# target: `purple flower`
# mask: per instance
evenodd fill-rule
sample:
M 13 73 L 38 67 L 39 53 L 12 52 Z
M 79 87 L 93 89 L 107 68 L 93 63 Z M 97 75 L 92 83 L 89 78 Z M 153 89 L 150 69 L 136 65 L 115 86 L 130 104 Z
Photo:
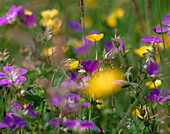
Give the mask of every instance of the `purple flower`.
M 98 130 L 98 129 L 93 122 L 83 121 L 75 120 L 71 120 L 73 121 L 61 121 L 60 123 L 65 126 L 70 128 L 75 131 L 78 131 L 76 130 L 80 131 L 84 131 L 88 129 Z
M 92 74 L 96 71 L 98 64 L 98 60 L 95 60 L 93 63 L 91 59 L 87 61 L 83 61 L 82 64 L 83 67 L 87 73 L 92 73 Z
M 146 36 L 140 41 L 148 43 L 152 45 L 155 43 L 155 44 L 160 43 L 164 42 L 161 40 L 159 40 L 159 36 L 158 36 L 151 38 L 147 36 Z
M 110 52 L 113 48 L 114 49 L 113 43 L 111 41 L 107 41 L 104 46 L 105 48 L 106 53 Z
M 74 32 L 78 32 L 82 31 L 82 29 L 79 22 L 77 21 L 70 21 L 69 20 L 68 25 Z
M 56 95 L 52 95 L 53 99 L 52 97 L 51 102 L 54 106 L 58 106 L 60 103 L 59 104 L 60 100 L 59 97 Z
M 21 10 L 22 6 L 17 7 L 14 5 L 12 5 L 12 6 L 9 11 L 8 10 L 7 16 L 1 17 L 0 20 L 0 26 L 10 23 L 15 20 L 15 19 L 17 16 L 19 11 Z
M 71 112 L 69 111 L 76 112 L 77 112 L 79 107 L 82 106 L 87 107 L 90 105 L 86 102 L 85 102 L 81 104 L 82 103 L 78 103 L 76 102 L 80 99 L 80 95 L 77 95 L 70 93 L 66 96 L 68 97 L 65 99 L 65 110 Z
M 4 66 L 3 69 L 5 73 L 1 72 L 0 73 L 0 78 L 4 78 L 4 79 L 0 81 L 0 85 L 4 86 L 5 87 L 9 87 L 12 83 L 13 82 L 19 84 L 24 82 L 25 80 L 26 82 L 26 77 L 22 76 L 20 76 L 28 72 L 29 71 L 23 68 L 18 68 L 14 70 L 14 68 L 10 66 Z
M 36 118 L 37 117 L 37 113 L 33 111 L 34 109 L 34 107 L 32 106 L 28 106 L 27 108 L 23 110 L 24 114 L 29 116 L 31 118 Z
M 157 89 L 152 89 L 154 90 L 150 92 L 150 95 L 147 95 L 146 98 L 149 99 L 150 99 L 155 102 L 161 103 L 168 99 L 170 99 L 170 95 L 167 95 L 170 93 L 170 89 L 166 90 L 168 91 L 163 91 L 162 93 Z
M 34 107 L 33 106 L 29 106 L 23 110 L 22 109 L 20 105 L 16 103 L 15 105 L 11 105 L 9 106 L 9 110 L 10 110 L 16 114 L 17 115 L 23 113 L 23 115 L 27 115 L 31 118 L 36 118 L 37 117 L 37 113 L 33 111 L 34 109 Z M 13 114 L 14 113 L 9 113 L 9 115 Z
M 155 29 L 155 28 L 152 30 L 156 31 L 158 33 L 160 33 L 164 32 L 162 33 L 167 32 L 167 36 L 170 37 L 170 26 L 169 28 L 170 24 L 170 14 L 167 14 L 162 20 L 162 24 L 166 25 L 168 26 L 162 26 L 162 30 L 161 32 L 161 27 L 159 26 L 160 27 L 156 27 L 156 30 Z
M 31 27 L 36 26 L 36 24 L 35 17 L 33 13 L 27 14 L 26 15 L 25 9 L 22 8 L 19 12 L 18 14 L 21 18 L 22 20 L 23 18 L 23 24 L 27 26 L 27 27 Z
M 28 27 L 31 27 L 36 26 L 36 23 L 34 14 L 32 12 L 32 15 L 25 15 L 25 19 L 23 23 L 25 25 Z
M 147 71 L 149 74 L 150 75 L 154 75 L 159 72 L 159 68 L 157 64 L 153 59 L 149 58 L 147 62 L 148 62 L 147 65 Z
M 69 74 L 67 78 L 71 81 L 72 81 L 76 82 L 77 80 L 77 74 L 76 73 L 72 73 L 70 74 Z
M 57 126 L 57 128 L 57 130 L 59 126 L 56 125 L 59 125 L 57 124 L 61 122 L 61 121 L 54 119 L 50 120 L 49 122 L 52 126 L 49 127 L 54 128 Z
M 10 115 L 13 117 L 10 117 L 8 116 L 2 119 L 3 123 L 0 123 L 0 127 L 3 128 L 5 128 L 13 130 L 13 131 L 18 128 L 26 126 L 28 123 L 26 122 L 21 121 L 24 120 L 22 118 L 14 115 Z

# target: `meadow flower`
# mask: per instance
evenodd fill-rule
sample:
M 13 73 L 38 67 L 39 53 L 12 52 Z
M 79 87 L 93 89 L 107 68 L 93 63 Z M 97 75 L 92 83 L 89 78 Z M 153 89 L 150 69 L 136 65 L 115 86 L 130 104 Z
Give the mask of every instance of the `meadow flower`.
M 163 35 L 164 43 L 167 50 L 170 46 L 170 37 L 166 36 L 168 35 L 164 33 Z M 159 43 L 158 45 L 163 48 L 163 43 Z M 162 39 L 162 35 L 160 35 L 160 39 Z
M 135 53 L 141 57 L 143 57 L 143 53 L 147 53 L 148 52 L 147 49 L 152 50 L 153 49 L 151 45 L 149 46 L 141 46 L 141 47 L 134 50 Z
M 96 71 L 98 64 L 98 60 L 95 60 L 93 63 L 91 59 L 87 61 L 83 61 L 82 64 L 83 67 L 87 73 L 92 73 L 92 74 Z
M 121 8 L 116 8 L 116 9 L 112 11 L 109 15 L 106 20 L 107 25 L 111 27 L 113 27 L 117 25 L 117 18 L 119 18 L 119 19 L 123 17 L 124 15 L 124 10 Z
M 75 61 L 71 61 L 66 63 L 65 65 L 68 67 L 70 68 L 68 69 L 76 69 L 78 67 L 79 63 L 79 61 L 77 60 Z
M 24 119 L 22 118 L 14 115 L 10 115 L 13 117 L 10 117 L 8 116 L 2 119 L 3 123 L 0 123 L 0 127 L 3 128 L 11 129 L 13 131 L 17 129 L 17 128 L 24 127 L 29 123 L 21 121 Z
M 106 69 L 100 72 L 98 72 L 89 80 L 88 81 L 88 86 L 86 86 L 85 90 L 84 88 L 85 94 L 86 94 L 90 96 L 92 96 L 95 98 L 93 99 L 103 98 L 109 96 L 110 94 L 118 92 L 118 91 L 120 87 L 113 83 L 117 80 L 121 80 L 122 79 L 121 76 L 121 71 L 117 69 Z
M 169 89 L 165 91 L 165 89 L 162 93 L 157 89 L 153 89 L 150 93 L 150 95 L 147 95 L 146 98 L 149 99 L 150 99 L 155 102 L 162 103 L 163 103 L 165 100 L 170 99 L 170 94 L 169 96 L 170 90 L 170 89 Z
M 93 34 L 86 36 L 86 39 L 90 40 L 92 42 L 97 42 L 101 40 L 104 36 L 103 32 L 102 34 Z
M 89 7 L 93 9 L 95 9 L 99 6 L 98 5 L 94 0 L 85 0 L 85 2 L 87 5 Z
M 158 33 L 163 33 L 167 32 L 167 36 L 170 37 L 170 14 L 167 14 L 162 20 L 162 24 L 164 25 L 168 25 L 166 26 L 162 26 L 162 31 L 160 25 L 158 28 L 157 26 L 155 30 L 155 27 L 154 30 Z
M 0 18 L 0 26 L 10 23 L 15 20 L 15 19 L 17 16 L 19 11 L 21 10 L 22 6 L 17 7 L 14 5 L 12 5 L 12 6 L 8 12 L 6 16 Z
M 26 115 L 31 118 L 36 118 L 37 117 L 37 113 L 33 111 L 34 109 L 34 107 L 33 106 L 29 106 L 26 108 L 22 110 L 21 106 L 17 103 L 13 104 L 15 105 L 11 105 L 9 106 L 9 110 L 11 110 L 14 114 L 18 115 L 18 114 L 22 115 L 20 114 Z
M 27 26 L 27 27 L 31 27 L 36 26 L 35 16 L 34 16 L 33 12 L 30 11 L 22 8 L 18 13 L 18 14 L 21 18 L 22 20 L 23 18 L 23 24 Z
M 78 103 L 78 102 L 80 99 L 80 95 L 76 95 L 71 93 L 69 93 L 66 98 L 65 101 L 65 106 L 64 106 L 66 111 L 68 111 L 77 112 L 79 107 L 81 106 L 86 107 L 87 107 L 90 105 L 86 102 L 82 103 Z
M 136 112 L 136 116 L 141 119 L 145 119 L 147 116 L 148 112 L 146 112 L 150 110 L 149 109 L 147 106 L 147 111 L 146 108 L 140 109 L 141 108 L 137 108 L 131 113 L 135 114 Z
M 147 63 L 147 71 L 149 74 L 150 75 L 154 75 L 159 72 L 159 68 L 158 65 L 154 59 L 150 58 L 148 58 Z
M 41 12 L 42 19 L 40 21 L 40 25 L 41 25 L 46 28 L 50 29 L 54 35 L 55 34 L 58 33 L 60 30 L 60 28 L 62 24 L 62 22 L 57 16 L 59 13 L 57 9 L 51 9 L 53 10 L 48 10 Z
M 153 83 L 152 81 L 150 81 L 145 83 L 146 86 L 148 86 L 149 88 L 155 88 L 155 86 L 157 87 L 161 85 L 161 80 L 158 79 L 154 81 L 154 84 Z M 154 85 L 156 85 L 154 86 Z
M 0 85 L 4 86 L 5 87 L 9 87 L 12 83 L 12 82 L 20 84 L 24 82 L 25 80 L 26 82 L 26 77 L 22 76 L 24 74 L 28 72 L 29 71 L 23 68 L 16 68 L 14 71 L 14 68 L 10 66 L 4 66 L 3 69 L 5 73 L 1 72 L 0 73 L 0 78 L 5 78 L 0 81 Z
M 83 31 L 82 30 L 80 23 L 77 21 L 70 21 L 69 20 L 68 25 L 72 30 L 72 31 L 77 32 Z
M 153 46 L 153 44 L 157 45 L 158 43 L 162 43 L 163 41 L 159 39 L 159 36 L 158 36 L 151 38 L 147 36 L 146 36 L 140 41 L 148 43 Z
M 77 120 L 74 120 L 70 121 L 61 121 L 60 123 L 65 126 L 70 128 L 71 129 L 75 131 L 84 131 L 88 129 L 98 130 L 98 129 L 93 122 L 83 121 Z
M 61 121 L 54 119 L 52 119 L 48 122 L 53 126 L 49 126 L 52 128 L 56 128 L 56 126 L 57 126 L 58 129 L 60 127 L 58 126 L 57 125 L 59 125 L 57 124 L 61 122 Z

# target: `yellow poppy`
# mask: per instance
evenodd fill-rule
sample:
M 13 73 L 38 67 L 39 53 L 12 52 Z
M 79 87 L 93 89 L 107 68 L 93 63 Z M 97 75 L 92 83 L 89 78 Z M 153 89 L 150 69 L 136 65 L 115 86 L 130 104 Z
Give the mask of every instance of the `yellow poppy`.
M 150 81 L 145 83 L 145 85 L 149 87 L 150 88 L 155 88 L 156 85 L 156 87 L 157 87 L 161 85 L 161 80 L 158 80 L 158 79 L 154 81 L 154 83 L 153 85 L 153 82 Z M 154 85 L 155 84 L 155 86 Z
M 153 49 L 151 45 L 149 46 L 141 46 L 141 47 L 134 50 L 135 53 L 141 57 L 143 57 L 143 53 L 147 53 L 147 49 L 152 50 Z
M 69 63 L 70 62 L 66 63 L 66 66 L 70 68 L 71 69 L 76 69 L 78 67 L 79 61 L 77 60 L 75 61 L 73 61 Z
M 92 42 L 96 42 L 101 40 L 104 36 L 103 32 L 102 34 L 94 34 L 86 36 L 86 39 L 90 40 Z

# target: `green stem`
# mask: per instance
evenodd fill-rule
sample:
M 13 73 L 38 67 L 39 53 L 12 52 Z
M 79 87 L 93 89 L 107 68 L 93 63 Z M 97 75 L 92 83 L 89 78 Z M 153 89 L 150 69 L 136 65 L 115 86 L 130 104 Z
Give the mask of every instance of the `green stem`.
M 92 110 L 91 112 L 92 108 L 92 104 L 91 106 L 92 98 L 90 96 L 90 101 L 89 114 L 89 121 L 91 121 L 91 114 Z
M 157 1 L 157 6 L 159 17 L 160 22 L 161 32 L 163 42 L 164 50 L 166 51 L 164 39 L 162 29 L 161 17 L 159 7 L 158 0 Z
M 99 59 L 98 58 L 98 54 L 96 41 L 95 39 L 95 45 L 96 55 L 95 60 Z

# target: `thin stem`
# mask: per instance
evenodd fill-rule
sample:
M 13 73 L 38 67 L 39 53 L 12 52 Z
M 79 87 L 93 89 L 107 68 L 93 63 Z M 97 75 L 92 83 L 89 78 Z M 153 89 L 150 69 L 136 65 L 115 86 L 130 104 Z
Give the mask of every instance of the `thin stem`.
M 96 41 L 95 39 L 95 45 L 96 55 L 95 60 L 99 59 L 98 58 L 98 54 Z
M 159 7 L 158 0 L 157 1 L 157 6 L 159 17 L 160 22 L 161 32 L 163 42 L 164 50 L 166 51 L 164 39 L 163 34 L 162 28 L 161 17 Z

